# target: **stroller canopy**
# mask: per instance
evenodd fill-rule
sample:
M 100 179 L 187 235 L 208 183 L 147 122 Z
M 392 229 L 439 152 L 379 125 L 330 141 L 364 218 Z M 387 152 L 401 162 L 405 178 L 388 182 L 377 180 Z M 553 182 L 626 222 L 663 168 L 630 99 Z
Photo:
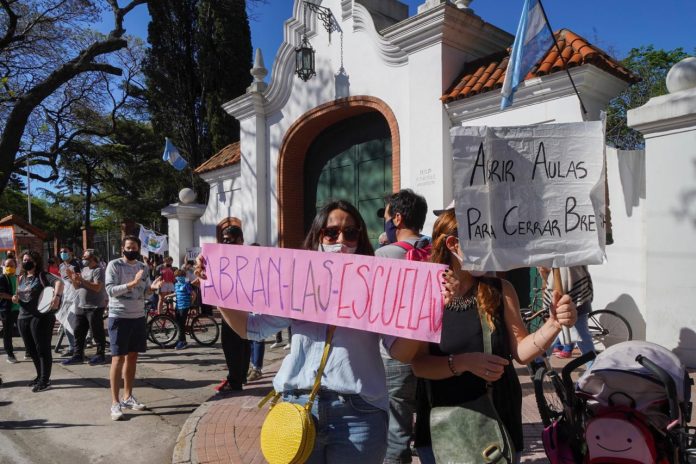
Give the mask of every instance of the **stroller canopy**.
M 684 366 L 675 354 L 660 345 L 643 341 L 627 341 L 610 347 L 598 355 L 591 368 L 586 371 L 578 381 L 577 389 L 578 393 L 583 394 L 594 399 L 603 405 L 622 404 L 630 406 L 639 411 L 643 411 L 652 405 L 667 398 L 665 387 L 655 375 L 640 364 L 635 360 L 638 355 L 642 355 L 668 372 L 675 381 L 678 401 L 683 403 L 686 394 L 691 393 L 686 388 L 686 379 L 688 375 Z M 636 404 L 631 404 L 631 399 Z

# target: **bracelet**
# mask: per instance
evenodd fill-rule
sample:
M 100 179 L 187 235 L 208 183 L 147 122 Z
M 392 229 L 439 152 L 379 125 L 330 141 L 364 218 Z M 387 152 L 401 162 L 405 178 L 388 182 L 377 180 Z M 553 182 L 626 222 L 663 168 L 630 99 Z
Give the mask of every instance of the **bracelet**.
M 449 369 L 454 376 L 459 376 L 463 373 L 457 371 L 455 367 L 454 366 L 454 361 L 453 354 L 449 354 L 447 360 Z
M 545 348 L 539 346 L 536 342 L 536 338 L 537 332 L 541 331 L 541 327 L 539 330 L 534 332 L 532 340 L 534 345 L 540 352 L 544 352 L 545 350 Z

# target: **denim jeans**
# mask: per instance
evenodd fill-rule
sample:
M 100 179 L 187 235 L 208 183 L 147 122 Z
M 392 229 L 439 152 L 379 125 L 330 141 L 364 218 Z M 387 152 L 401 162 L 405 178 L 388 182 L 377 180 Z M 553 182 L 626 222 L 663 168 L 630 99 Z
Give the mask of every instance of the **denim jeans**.
M 384 462 L 386 464 L 407 464 L 413 462 L 409 444 L 413 434 L 413 420 L 416 408 L 416 391 L 417 381 L 409 364 L 405 364 L 393 359 L 383 359 L 385 368 L 387 387 L 389 395 L 389 424 L 386 456 Z
M 305 464 L 382 464 L 385 456 L 386 446 L 388 417 L 386 412 L 368 403 L 358 395 L 350 394 L 341 394 L 328 390 L 321 390 L 312 408 L 317 433 L 314 450 Z M 283 400 L 302 405 L 308 401 L 309 393 L 305 391 L 283 393 Z
M 263 360 L 265 353 L 265 343 L 262 341 L 250 341 L 251 349 L 251 364 L 252 368 L 256 369 L 261 370 L 263 366 Z

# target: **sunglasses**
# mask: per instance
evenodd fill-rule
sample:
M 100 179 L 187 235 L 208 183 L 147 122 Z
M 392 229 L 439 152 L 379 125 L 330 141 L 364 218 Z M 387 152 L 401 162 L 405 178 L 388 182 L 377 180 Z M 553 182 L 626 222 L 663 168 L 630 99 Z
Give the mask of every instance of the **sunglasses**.
M 332 241 L 338 240 L 339 235 L 342 234 L 345 241 L 354 242 L 358 240 L 362 229 L 355 227 L 351 226 L 343 228 L 336 226 L 330 226 L 322 229 L 322 236 Z

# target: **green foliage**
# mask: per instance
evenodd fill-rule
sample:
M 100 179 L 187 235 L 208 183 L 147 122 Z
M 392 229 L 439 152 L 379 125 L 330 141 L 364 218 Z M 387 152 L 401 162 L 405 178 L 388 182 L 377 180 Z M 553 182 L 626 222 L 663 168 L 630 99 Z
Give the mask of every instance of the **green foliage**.
M 79 237 L 81 233 L 79 215 L 75 214 L 68 200 L 50 200 L 32 195 L 32 224 L 42 230 L 52 235 L 63 237 Z M 14 213 L 28 221 L 28 210 L 26 194 L 9 186 L 0 196 L 0 218 Z
M 620 149 L 640 149 L 644 147 L 644 141 L 641 134 L 627 126 L 626 119 L 628 110 L 642 106 L 651 98 L 662 95 L 667 93 L 665 79 L 668 72 L 673 65 L 688 56 L 681 47 L 671 50 L 656 49 L 651 45 L 632 49 L 626 57 L 620 63 L 641 79 L 638 83 L 631 85 L 617 97 L 611 101 L 607 109 L 607 143 Z
M 144 68 L 148 88 L 147 97 L 154 131 L 159 140 L 169 137 L 182 152 L 193 169 L 226 145 L 240 139 L 238 123 L 221 109 L 222 104 L 244 93 L 251 80 L 251 43 L 245 0 L 161 0 L 147 4 L 152 20 L 148 29 L 148 41 L 150 45 Z M 196 191 L 206 190 L 198 182 Z

